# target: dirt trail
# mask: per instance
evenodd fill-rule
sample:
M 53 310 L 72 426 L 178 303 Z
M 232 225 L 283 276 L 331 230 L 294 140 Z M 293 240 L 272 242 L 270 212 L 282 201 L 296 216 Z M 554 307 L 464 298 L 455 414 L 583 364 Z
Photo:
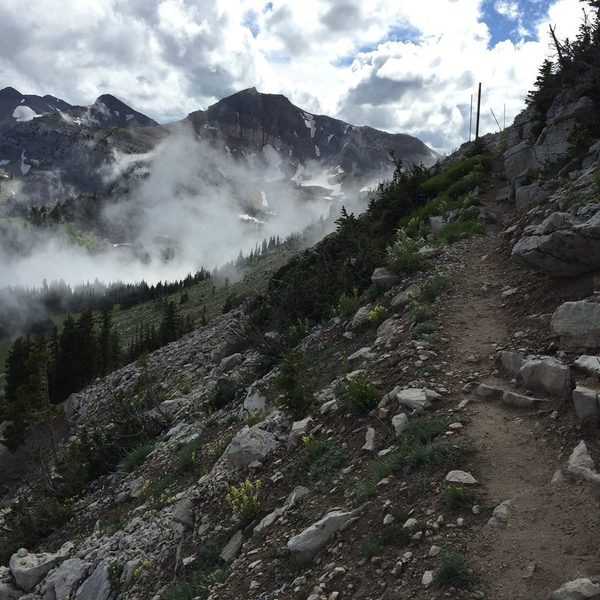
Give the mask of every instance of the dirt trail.
M 554 472 L 564 464 L 568 455 L 560 456 L 560 441 L 545 433 L 544 420 L 549 418 L 509 409 L 492 402 L 471 402 L 466 413 L 472 421 L 465 429 L 465 433 L 477 450 L 473 470 L 481 485 L 482 504 L 493 507 L 505 500 L 515 499 L 507 528 L 499 529 L 483 525 L 476 530 L 467 554 L 479 578 L 478 587 L 484 590 L 488 600 L 545 599 L 564 582 L 580 577 L 600 574 L 600 490 L 590 484 L 574 483 L 566 477 L 564 482 L 551 484 Z M 486 236 L 473 238 L 458 251 L 451 264 L 457 272 L 458 288 L 449 298 L 442 312 L 443 328 L 449 340 L 449 367 L 464 380 L 477 371 L 477 380 L 493 381 L 491 356 L 495 350 L 492 344 L 504 344 L 517 327 L 502 304 L 501 289 L 507 284 L 508 256 L 499 250 L 501 233 L 492 230 Z M 494 381 L 500 386 L 509 387 L 508 382 Z M 485 284 L 490 289 L 486 294 L 480 292 Z M 489 201 L 489 209 L 497 208 Z

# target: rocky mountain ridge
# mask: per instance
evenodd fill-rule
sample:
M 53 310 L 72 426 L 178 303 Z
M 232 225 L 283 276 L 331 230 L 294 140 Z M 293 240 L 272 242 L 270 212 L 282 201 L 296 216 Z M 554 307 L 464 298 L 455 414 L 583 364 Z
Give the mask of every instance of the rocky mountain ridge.
M 569 140 L 584 99 L 564 94 L 555 100 L 542 132 L 536 131 L 537 114 L 525 111 L 506 136 L 486 136 L 481 144 L 467 145 L 419 182 L 419 190 L 469 189 L 467 198 L 447 195 L 417 206 L 403 218 L 406 236 L 413 226 L 416 249 L 409 257 L 422 268 L 398 274 L 382 263 L 373 273 L 371 290 L 346 296 L 336 316 L 308 324 L 305 338 L 292 344 L 296 363 L 279 360 L 287 337 L 256 318 L 261 299 L 253 299 L 209 325 L 98 382 L 69 399 L 64 407 L 71 434 L 63 448 L 76 447 L 93 423 L 108 434 L 102 444 L 119 431 L 118 410 L 134 401 L 144 423 L 156 423 L 159 432 L 131 464 L 94 479 L 70 502 L 71 518 L 32 548 L 13 549 L 7 566 L 0 570 L 0 598 L 30 600 L 131 598 L 232 600 L 238 598 L 319 600 L 421 598 L 544 598 L 566 600 L 600 597 L 598 534 L 600 383 L 600 290 L 597 280 L 600 233 L 597 175 L 600 157 L 597 139 L 578 152 Z M 4 531 L 15 532 L 20 508 L 12 492 L 5 501 L 0 520 Z M 313 269 L 339 231 L 298 259 L 306 272 Z M 372 213 L 346 222 L 352 235 Z M 348 262 L 358 269 L 362 257 L 348 249 Z M 391 210 L 382 194 L 380 221 Z M 292 404 L 308 390 L 307 406 Z M 237 492 L 247 513 L 234 509 Z M 31 489 L 24 485 L 15 495 L 27 496 Z M 93 447 L 93 456 L 101 455 L 102 445 Z

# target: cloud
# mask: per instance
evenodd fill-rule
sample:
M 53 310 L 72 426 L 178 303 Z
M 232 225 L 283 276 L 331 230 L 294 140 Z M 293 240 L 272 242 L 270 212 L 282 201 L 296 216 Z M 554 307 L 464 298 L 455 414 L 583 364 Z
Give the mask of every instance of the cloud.
M 0 5 L 0 69 L 6 84 L 31 93 L 49 93 L 75 103 L 88 104 L 101 93 L 112 92 L 137 109 L 162 122 L 178 119 L 240 89 L 255 86 L 266 92 L 284 94 L 306 110 L 361 120 L 355 124 L 386 125 L 394 131 L 422 135 L 438 149 L 449 150 L 468 136 L 468 106 L 477 81 L 484 82 L 486 109 L 501 110 L 506 103 L 509 119 L 518 112 L 548 50 L 547 23 L 556 23 L 560 36 L 575 36 L 582 15 L 579 0 L 557 0 L 549 4 L 524 0 L 406 0 L 397 3 L 386 0 L 272 0 L 251 0 L 203 2 L 188 0 L 63 0 L 59 11 L 54 0 L 32 0 L 24 11 L 22 0 L 4 0 Z M 510 40 L 498 42 L 499 25 L 486 17 L 489 6 L 495 8 L 497 20 L 510 22 Z M 483 131 L 496 129 L 492 118 L 485 115 Z

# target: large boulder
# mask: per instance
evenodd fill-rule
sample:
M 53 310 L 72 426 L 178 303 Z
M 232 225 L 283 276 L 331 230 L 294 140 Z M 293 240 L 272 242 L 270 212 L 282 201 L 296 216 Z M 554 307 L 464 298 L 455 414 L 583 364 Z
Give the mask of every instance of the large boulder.
M 573 450 L 568 460 L 567 469 L 569 473 L 578 478 L 593 482 L 594 483 L 600 483 L 600 475 L 597 471 L 593 460 L 583 439 Z
M 578 385 L 572 393 L 573 404 L 578 418 L 582 420 L 600 416 L 600 395 L 597 391 L 584 386 Z
M 232 440 L 225 450 L 222 458 L 232 466 L 237 467 L 245 467 L 256 461 L 263 461 L 269 453 L 278 447 L 278 443 L 274 435 L 255 426 L 251 428 L 246 425 Z
M 567 302 L 558 307 L 553 314 L 551 320 L 551 326 L 553 334 L 560 337 L 561 346 L 570 350 L 600 348 L 600 304 L 586 301 L 577 301 L 575 302 Z
M 516 206 L 518 212 L 526 212 L 545 201 L 549 196 L 548 192 L 542 189 L 537 182 L 529 185 L 518 187 L 515 193 Z
M 581 355 L 574 363 L 575 368 L 587 374 L 600 378 L 600 356 Z
M 66 556 L 59 552 L 55 554 L 45 553 L 33 554 L 22 548 L 16 553 L 12 555 L 9 564 L 10 569 L 18 587 L 26 592 L 32 591 L 41 580 L 45 577 L 47 573 L 63 560 Z
M 23 596 L 22 590 L 19 590 L 11 584 L 6 582 L 0 581 L 0 600 L 17 600 Z
M 600 598 L 600 578 L 580 578 L 564 584 L 558 589 L 551 594 L 551 600 L 582 600 Z
M 541 390 L 553 396 L 563 398 L 567 397 L 571 390 L 571 380 L 569 367 L 556 358 L 544 356 L 539 358 L 528 358 L 522 365 L 517 374 L 517 379 L 521 381 L 526 387 L 535 390 Z
M 287 545 L 292 557 L 296 562 L 301 563 L 310 561 L 316 554 L 342 527 L 346 526 L 349 521 L 357 516 L 361 509 L 349 512 L 339 511 L 331 511 L 321 519 L 288 541 Z
M 384 267 L 380 267 L 375 269 L 371 277 L 372 283 L 381 288 L 385 290 L 391 289 L 394 285 L 399 284 L 400 278 L 388 269 Z
M 101 562 L 84 582 L 76 593 L 75 600 L 108 600 L 111 594 L 111 588 L 109 566 L 106 562 Z
M 63 600 L 66 598 L 72 598 L 80 583 L 87 576 L 90 566 L 90 564 L 78 558 L 72 558 L 65 561 L 48 575 L 42 585 L 41 590 L 42 600 Z
M 554 213 L 547 217 L 540 225 L 518 241 L 512 249 L 511 258 L 516 262 L 540 272 L 556 277 L 574 277 L 600 269 L 600 212 L 595 214 L 583 223 L 578 223 L 569 213 Z

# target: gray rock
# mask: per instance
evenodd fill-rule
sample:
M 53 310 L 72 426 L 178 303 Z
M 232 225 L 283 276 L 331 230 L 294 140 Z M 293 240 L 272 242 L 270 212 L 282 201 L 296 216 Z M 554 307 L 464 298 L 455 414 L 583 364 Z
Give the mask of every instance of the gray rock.
M 18 553 L 12 555 L 9 566 L 16 583 L 18 587 L 26 592 L 31 592 L 36 586 L 46 575 L 54 567 L 66 557 L 56 554 L 45 553 L 33 554 L 28 553 L 25 549 L 21 549 Z
M 226 563 L 230 563 L 236 558 L 240 551 L 242 546 L 243 540 L 243 534 L 241 530 L 238 530 L 232 537 L 226 545 L 222 550 L 220 554 L 220 558 Z
M 0 581 L 0 600 L 17 600 L 23 596 L 23 591 L 18 589 L 11 584 L 6 582 Z
M 502 403 L 508 406 L 516 408 L 533 408 L 540 404 L 549 401 L 537 398 L 523 395 L 519 394 L 513 392 L 505 391 L 502 397 Z
M 393 416 L 391 421 L 393 426 L 396 437 L 400 437 L 406 427 L 408 423 L 408 419 L 407 415 L 403 413 L 400 413 Z
M 532 232 L 519 240 L 512 250 L 511 257 L 515 262 L 543 273 L 556 277 L 575 277 L 585 273 L 594 271 L 600 268 L 600 214 L 596 214 L 584 223 L 575 223 L 572 216 L 565 213 L 556 213 L 551 215 L 537 228 Z
M 111 594 L 111 587 L 108 563 L 102 562 L 95 568 L 90 576 L 86 579 L 77 592 L 75 600 L 108 600 Z
M 266 398 L 259 390 L 252 386 L 248 391 L 239 414 L 240 418 L 245 418 L 245 417 L 257 414 L 262 416 L 266 414 L 267 410 L 266 405 Z
M 510 376 L 515 377 L 525 362 L 524 357 L 518 353 L 510 351 L 500 351 L 497 356 L 497 362 L 500 369 Z
M 518 212 L 527 212 L 532 208 L 542 203 L 547 199 L 549 195 L 547 191 L 541 189 L 538 183 L 534 183 L 529 185 L 517 188 L 515 194 L 516 207 Z
M 432 402 L 441 399 L 441 395 L 433 391 L 426 388 L 412 388 L 405 390 L 401 390 L 395 387 L 394 394 L 399 404 L 417 412 L 422 412 L 431 406 Z
M 558 307 L 552 315 L 551 328 L 554 335 L 559 336 L 562 348 L 573 350 L 580 349 L 591 349 L 600 347 L 600 305 L 592 302 L 584 301 L 567 302 Z
M 180 398 L 162 401 L 157 407 L 160 414 L 168 418 L 168 419 L 172 419 L 179 410 L 188 403 L 188 399 Z
M 193 529 L 195 522 L 193 503 L 190 498 L 184 497 L 175 505 L 173 512 L 173 521 L 180 524 L 189 529 Z
M 355 367 L 361 364 L 366 361 L 372 360 L 376 357 L 371 351 L 371 347 L 364 347 L 351 354 L 347 359 L 348 363 L 353 367 Z
M 347 329 L 354 331 L 362 328 L 366 326 L 370 323 L 368 316 L 369 316 L 370 309 L 368 306 L 364 306 L 358 309 L 350 323 L 348 324 Z
M 499 202 L 503 202 L 508 201 L 511 197 L 512 191 L 512 187 L 510 186 L 506 186 L 497 190 L 496 195 L 496 201 Z
M 49 573 L 42 585 L 40 591 L 43 600 L 62 600 L 73 597 L 80 583 L 87 575 L 90 568 L 90 564 L 78 558 L 72 558 L 66 560 L 59 566 Z
M 352 520 L 363 510 L 360 508 L 354 511 L 346 512 L 338 510 L 330 512 L 321 519 L 288 541 L 287 545 L 292 557 L 296 562 L 301 563 L 310 561 L 316 554 L 335 534 Z
M 421 287 L 417 284 L 412 284 L 398 294 L 391 300 L 391 306 L 394 308 L 399 308 L 403 307 L 409 303 L 412 298 L 416 299 L 420 297 L 422 292 Z
M 398 336 L 403 332 L 402 321 L 394 317 L 393 317 L 385 320 L 377 329 L 375 347 L 383 346 L 390 348 L 397 345 Z
M 510 511 L 512 507 L 513 500 L 506 500 L 494 508 L 492 516 L 488 521 L 487 525 L 498 528 L 502 528 L 506 527 L 510 515 Z
M 255 426 L 251 428 L 246 425 L 233 439 L 227 447 L 221 459 L 236 467 L 246 467 L 254 461 L 258 461 L 263 462 L 267 455 L 278 447 L 278 443 L 274 435 Z
M 598 578 L 580 578 L 564 584 L 558 589 L 552 593 L 551 600 L 584 600 L 592 598 L 600 598 L 600 584 Z
M 368 427 L 366 432 L 364 445 L 362 446 L 362 450 L 373 452 L 375 449 L 375 444 L 376 432 L 373 427 Z
M 480 384 L 477 388 L 475 393 L 477 397 L 483 400 L 501 400 L 505 390 L 484 384 Z
M 312 425 L 314 421 L 312 417 L 309 416 L 301 420 L 294 422 L 291 429 L 287 442 L 288 449 L 292 449 L 298 446 L 302 437 L 307 434 Z
M 575 368 L 589 375 L 595 376 L 600 378 L 600 356 L 581 355 L 574 363 Z
M 567 397 L 571 390 L 571 382 L 570 371 L 567 365 L 555 358 L 551 357 L 543 357 L 539 358 L 528 358 L 519 370 L 517 374 L 517 379 L 523 383 L 527 388 L 534 390 L 541 390 L 553 396 L 563 398 Z
M 477 479 L 467 472 L 459 470 L 451 470 L 446 476 L 445 480 L 450 483 L 453 483 L 467 485 L 473 485 L 478 484 Z
M 231 370 L 243 362 L 243 355 L 240 353 L 236 353 L 221 359 L 219 366 L 220 370 L 225 373 Z
M 375 269 L 371 277 L 372 283 L 381 288 L 386 290 L 390 289 L 400 281 L 400 278 L 388 269 L 383 267 Z
M 567 471 L 576 477 L 596 483 L 600 483 L 600 474 L 597 473 L 593 460 L 588 451 L 585 442 L 582 440 L 574 449 L 569 458 L 567 467 Z
M 577 417 L 581 420 L 587 419 L 587 418 L 600 416 L 600 395 L 597 391 L 590 388 L 578 385 L 572 394 L 573 403 Z

